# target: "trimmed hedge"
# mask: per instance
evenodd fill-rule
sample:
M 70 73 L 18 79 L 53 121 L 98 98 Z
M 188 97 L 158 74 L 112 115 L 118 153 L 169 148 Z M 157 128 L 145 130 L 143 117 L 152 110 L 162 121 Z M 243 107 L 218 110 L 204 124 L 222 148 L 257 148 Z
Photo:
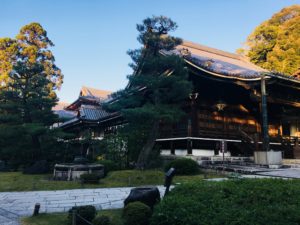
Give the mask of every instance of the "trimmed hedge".
M 186 158 L 179 158 L 181 159 L 176 159 L 168 163 L 165 168 L 165 171 L 167 171 L 172 167 L 176 169 L 175 173 L 177 174 L 175 175 L 193 175 L 198 173 L 199 171 L 199 167 L 196 161 Z
M 124 207 L 122 216 L 124 220 L 124 225 L 147 225 L 149 224 L 149 220 L 151 216 L 152 212 L 150 208 L 150 207 L 143 203 L 136 201 L 138 202 L 133 202 Z
M 73 224 L 72 223 L 73 210 L 76 210 L 76 214 L 88 221 L 93 221 L 96 215 L 96 209 L 94 206 L 90 205 L 85 205 L 87 206 L 80 206 L 72 207 L 68 212 L 68 218 L 69 224 Z M 81 219 L 82 218 L 76 217 L 76 225 L 86 225 L 86 222 Z
M 171 191 L 155 209 L 151 221 L 151 225 L 193 225 L 197 224 L 210 225 L 267 225 L 280 225 L 284 224 L 295 225 L 300 223 L 300 180 L 262 179 L 241 179 L 239 180 L 232 180 L 221 182 L 205 181 L 193 183 L 188 183 L 180 185 Z

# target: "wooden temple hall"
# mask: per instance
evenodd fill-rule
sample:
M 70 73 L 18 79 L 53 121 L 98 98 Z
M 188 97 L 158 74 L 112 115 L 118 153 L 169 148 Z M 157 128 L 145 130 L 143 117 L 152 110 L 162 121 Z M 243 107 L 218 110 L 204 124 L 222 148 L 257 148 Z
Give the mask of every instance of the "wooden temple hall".
M 300 157 L 298 151 L 298 137 L 300 137 L 300 79 L 268 71 L 254 65 L 242 56 L 226 52 L 185 41 L 174 50 L 169 52 L 162 52 L 162 54 L 177 54 L 183 57 L 189 70 L 189 79 L 193 82 L 194 90 L 190 95 L 183 107 L 186 112 L 186 117 L 176 124 L 171 125 L 161 124 L 159 137 L 156 141 L 161 150 L 161 155 L 169 155 L 173 154 L 182 156 L 189 155 L 210 157 L 217 156 L 253 156 L 255 151 L 269 150 L 280 151 L 285 158 Z M 106 113 L 101 106 L 101 97 L 82 93 L 76 101 L 65 109 L 78 111 L 76 117 L 62 124 L 62 128 L 69 130 L 93 129 L 94 135 L 103 135 L 122 123 L 121 115 L 117 113 Z

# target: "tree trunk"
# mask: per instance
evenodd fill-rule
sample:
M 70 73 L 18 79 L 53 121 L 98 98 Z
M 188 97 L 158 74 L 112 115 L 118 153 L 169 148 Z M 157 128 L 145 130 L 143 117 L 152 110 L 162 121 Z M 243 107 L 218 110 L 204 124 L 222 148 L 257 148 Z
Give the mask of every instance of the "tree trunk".
M 138 158 L 136 167 L 139 169 L 144 169 L 148 162 L 149 157 L 152 150 L 154 146 L 158 135 L 159 121 L 155 121 L 152 127 L 146 142 L 141 151 Z

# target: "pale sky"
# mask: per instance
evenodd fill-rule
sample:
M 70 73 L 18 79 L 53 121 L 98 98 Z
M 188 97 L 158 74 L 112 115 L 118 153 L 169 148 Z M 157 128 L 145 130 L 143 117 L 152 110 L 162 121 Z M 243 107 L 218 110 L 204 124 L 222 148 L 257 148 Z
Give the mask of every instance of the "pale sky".
M 128 65 L 130 58 L 126 55 L 126 50 L 138 48 L 136 24 L 141 23 L 144 18 L 154 15 L 163 15 L 169 17 L 179 24 L 178 30 L 172 34 L 187 40 L 234 53 L 240 47 L 254 28 L 284 7 L 296 4 L 300 4 L 300 0 L 42 0 L 0 0 L 1 11 L 0 16 L 0 37 L 15 37 L 21 27 L 31 22 L 39 22 L 47 30 L 49 38 L 54 42 L 55 46 L 51 49 L 56 59 L 56 63 L 65 76 L 63 85 L 58 94 L 61 102 L 72 102 L 77 98 L 82 85 L 99 89 L 115 91 L 124 88 L 127 83 L 126 77 L 131 71 Z

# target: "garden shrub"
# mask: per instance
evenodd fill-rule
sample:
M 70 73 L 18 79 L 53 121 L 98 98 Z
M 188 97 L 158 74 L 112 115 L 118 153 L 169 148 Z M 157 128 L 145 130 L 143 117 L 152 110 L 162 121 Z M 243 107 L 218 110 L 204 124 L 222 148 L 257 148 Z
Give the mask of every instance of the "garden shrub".
M 145 205 L 144 203 L 140 202 L 136 201 L 138 202 L 133 202 L 124 207 L 123 212 L 124 225 L 147 225 L 149 224 L 149 220 L 151 216 L 152 212 L 149 206 Z
M 168 163 L 165 168 L 165 171 L 168 171 L 171 167 L 175 168 L 176 172 L 175 170 L 176 175 L 193 175 L 198 173 L 199 171 L 199 167 L 196 161 L 186 158 L 179 158 L 181 159 L 176 159 Z
M 108 172 L 118 170 L 120 169 L 118 165 L 116 164 L 118 163 L 116 163 L 111 160 L 98 160 L 97 163 L 102 164 L 104 167 L 104 172 L 106 176 Z
M 50 170 L 48 162 L 45 160 L 40 160 L 38 161 L 37 161 L 30 166 L 25 168 L 23 171 L 24 174 L 44 174 L 49 172 Z
M 264 225 L 299 224 L 300 220 L 300 180 L 262 179 L 241 179 L 239 180 L 232 180 L 220 182 L 207 181 L 188 183 L 177 186 L 155 208 L 151 221 L 151 225 L 193 225 L 197 224 L 212 225 L 222 224 L 223 225 Z
M 95 207 L 90 205 L 85 205 L 87 206 L 76 206 L 71 208 L 68 213 L 68 218 L 69 224 L 72 224 L 72 220 L 73 210 L 77 211 L 76 212 L 76 214 L 80 216 L 79 218 L 78 216 L 76 218 L 76 225 L 86 225 L 86 222 L 82 220 L 80 217 L 82 217 L 83 218 L 86 220 L 92 222 L 96 215 L 96 209 Z
M 81 182 L 85 184 L 95 184 L 99 183 L 100 177 L 98 174 L 94 174 L 94 173 L 89 174 L 85 173 L 87 174 L 81 174 L 80 177 Z
M 103 215 L 99 216 L 97 216 L 93 221 L 93 225 L 110 225 L 112 224 L 111 221 L 110 217 Z

